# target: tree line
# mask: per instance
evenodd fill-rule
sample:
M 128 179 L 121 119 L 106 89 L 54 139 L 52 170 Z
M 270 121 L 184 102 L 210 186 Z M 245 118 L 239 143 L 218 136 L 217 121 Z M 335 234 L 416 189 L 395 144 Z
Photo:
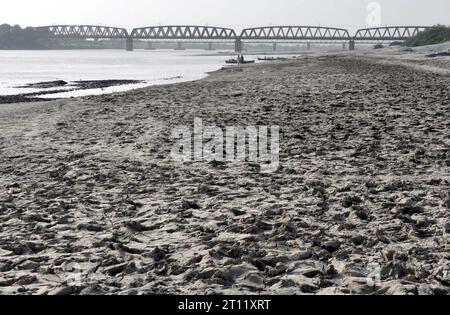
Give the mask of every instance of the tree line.
M 22 28 L 18 25 L 1 24 L 0 27 L 0 49 L 46 49 L 45 45 L 39 41 L 38 31 L 30 27 Z
M 437 44 L 445 42 L 450 41 L 450 27 L 443 25 L 436 25 L 431 28 L 424 31 L 420 33 L 416 36 L 406 41 L 406 45 L 415 47 L 416 46 L 421 46 Z
M 0 24 L 0 50 L 39 50 L 46 49 L 50 50 L 55 49 L 124 49 L 124 40 L 109 40 L 97 41 L 82 39 L 64 39 L 48 38 L 50 37 L 46 30 L 37 30 L 31 27 L 22 28 L 18 25 Z

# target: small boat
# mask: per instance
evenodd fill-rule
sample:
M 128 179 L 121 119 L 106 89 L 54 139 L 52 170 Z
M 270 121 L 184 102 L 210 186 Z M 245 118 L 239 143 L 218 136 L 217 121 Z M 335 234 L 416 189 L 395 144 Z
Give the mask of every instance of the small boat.
M 238 56 L 237 60 L 232 58 L 224 61 L 228 64 L 251 64 L 255 63 L 255 60 L 250 60 L 246 61 L 244 58 L 244 56 Z
M 238 60 L 234 59 L 230 59 L 225 61 L 228 64 L 251 64 L 255 63 L 255 60 L 241 61 L 240 63 Z
M 227 64 L 237 64 L 238 62 L 238 60 L 236 59 L 229 59 L 225 61 Z

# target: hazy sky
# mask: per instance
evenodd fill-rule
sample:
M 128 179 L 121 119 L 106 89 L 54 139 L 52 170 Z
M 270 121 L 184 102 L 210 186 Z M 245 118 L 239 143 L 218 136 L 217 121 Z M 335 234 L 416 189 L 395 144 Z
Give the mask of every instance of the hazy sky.
M 4 0 L 0 10 L 0 23 L 19 24 L 23 26 L 37 26 L 57 24 L 85 24 L 118 26 L 130 28 L 144 26 L 170 24 L 189 24 L 226 26 L 238 29 L 251 26 L 274 25 L 310 25 L 337 26 L 352 29 L 369 26 L 367 24 L 394 25 L 414 25 L 450 24 L 450 0 L 381 0 L 377 1 L 365 0 Z

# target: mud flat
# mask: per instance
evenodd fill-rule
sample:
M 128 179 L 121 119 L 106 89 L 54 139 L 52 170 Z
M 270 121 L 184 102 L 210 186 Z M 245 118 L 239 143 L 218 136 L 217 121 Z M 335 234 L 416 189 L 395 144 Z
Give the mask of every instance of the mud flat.
M 7 104 L 25 102 L 35 102 L 48 101 L 48 98 L 40 98 L 44 95 L 49 95 L 82 90 L 102 89 L 110 87 L 125 85 L 144 83 L 146 81 L 138 80 L 90 80 L 74 81 L 70 83 L 62 80 L 58 80 L 56 81 L 48 81 L 33 83 L 17 87 L 18 88 L 33 88 L 39 90 L 36 92 L 24 93 L 13 95 L 0 95 L 0 104 Z
M 130 92 L 29 104 L 0 105 L 0 294 L 259 294 L 450 294 L 449 214 L 450 208 L 450 111 L 450 74 L 429 71 L 435 64 L 417 68 L 415 62 L 404 60 L 398 65 L 389 58 L 374 58 L 356 54 L 302 57 L 295 60 L 224 69 L 201 81 L 151 87 Z M 192 125 L 195 117 L 203 118 L 205 124 L 220 126 L 277 125 L 281 127 L 280 168 L 274 174 L 260 174 L 258 165 L 250 163 L 174 163 L 170 156 L 173 143 L 170 139 L 171 128 L 178 125 Z

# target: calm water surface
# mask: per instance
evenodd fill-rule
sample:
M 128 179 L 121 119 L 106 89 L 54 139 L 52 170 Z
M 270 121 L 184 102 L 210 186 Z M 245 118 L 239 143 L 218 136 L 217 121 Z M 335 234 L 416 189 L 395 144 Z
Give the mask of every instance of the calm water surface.
M 228 57 L 206 55 L 206 51 L 196 50 L 177 51 L 171 50 L 157 50 L 153 51 L 141 50 L 130 52 L 118 50 L 61 50 L 57 51 L 0 51 L 0 95 L 10 95 L 40 91 L 35 89 L 27 88 L 17 88 L 26 84 L 48 81 L 63 80 L 68 82 L 80 80 L 145 80 L 144 84 L 118 86 L 101 89 L 96 89 L 53 94 L 49 94 L 48 97 L 67 97 L 107 93 L 132 89 L 151 85 L 164 84 L 200 79 L 206 76 L 206 73 L 220 69 Z M 61 88 L 53 88 L 48 90 L 56 89 L 61 90 Z

